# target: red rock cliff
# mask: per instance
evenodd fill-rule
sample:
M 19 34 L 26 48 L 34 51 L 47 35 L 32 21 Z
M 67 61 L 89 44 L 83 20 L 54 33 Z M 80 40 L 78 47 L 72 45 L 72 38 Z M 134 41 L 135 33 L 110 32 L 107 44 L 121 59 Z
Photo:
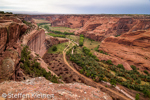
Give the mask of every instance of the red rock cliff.
M 150 28 L 150 21 L 149 19 L 145 20 L 141 19 L 136 19 L 128 17 L 127 18 L 113 17 L 106 17 L 94 16 L 92 17 L 85 23 L 83 27 L 75 32 L 75 34 L 84 34 L 84 36 L 97 41 L 101 41 L 108 37 L 113 36 L 124 34 L 124 33 L 129 32 L 140 30 L 146 30 Z
M 103 41 L 102 42 L 100 46 L 99 50 L 103 50 L 103 51 L 108 53 L 112 58 L 121 59 L 120 61 L 122 60 L 130 65 L 134 65 L 140 69 L 141 70 L 150 70 L 150 38 L 150 30 L 146 30 L 148 31 L 141 31 L 129 32 L 118 37 L 111 37 L 107 38 Z M 129 67 L 126 65 L 124 65 L 124 67 Z M 101 57 L 101 60 L 103 60 L 103 57 Z
M 61 16 L 52 22 L 51 25 L 55 27 L 65 27 L 74 28 L 78 28 L 83 27 L 83 26 L 85 23 L 90 17 L 91 16 L 83 15 L 63 15 L 65 16 Z
M 16 66 L 18 65 L 20 59 L 21 53 L 21 48 L 20 44 L 19 39 L 23 33 L 27 30 L 27 26 L 21 22 L 22 21 L 18 18 L 13 16 L 7 16 L 9 17 L 3 16 L 1 16 L 0 21 L 0 82 L 4 80 L 10 79 L 10 77 L 14 74 Z
M 43 29 L 39 29 L 41 30 L 38 30 L 32 35 L 28 38 L 28 40 L 27 44 L 31 50 L 32 50 L 41 56 L 41 57 L 45 54 L 46 50 L 45 41 L 45 31 Z

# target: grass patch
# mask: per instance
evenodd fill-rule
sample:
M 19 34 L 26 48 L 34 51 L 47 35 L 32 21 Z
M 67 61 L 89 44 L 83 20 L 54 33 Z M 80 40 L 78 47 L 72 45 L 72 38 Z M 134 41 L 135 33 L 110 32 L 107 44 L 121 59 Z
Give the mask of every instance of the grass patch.
M 61 34 L 48 33 L 48 35 L 55 37 L 67 38 L 66 37 L 66 36 Z
M 85 38 L 84 40 L 84 44 L 82 44 L 91 50 L 94 51 L 96 47 L 97 48 L 100 44 L 101 42 L 96 41 L 88 39 L 89 38 Z
M 51 27 L 50 25 L 50 30 L 55 31 L 68 32 L 77 30 L 78 29 L 73 29 L 65 27 Z
M 66 43 L 57 44 L 57 45 L 53 45 L 53 46 L 49 48 L 48 53 L 54 53 L 52 54 L 62 53 L 64 49 L 65 49 L 68 44 L 68 42 L 64 42 Z M 57 51 L 54 51 L 52 50 L 54 46 L 58 47 L 57 48 Z
M 144 81 L 141 81 L 141 85 L 149 85 L 149 83 Z
M 79 38 L 79 36 L 71 35 L 67 35 L 66 38 L 70 38 L 69 39 L 74 41 L 78 43 L 79 43 L 80 36 Z
M 83 46 L 84 41 L 84 37 L 85 38 L 83 34 L 81 34 L 80 37 L 79 42 L 79 46 Z

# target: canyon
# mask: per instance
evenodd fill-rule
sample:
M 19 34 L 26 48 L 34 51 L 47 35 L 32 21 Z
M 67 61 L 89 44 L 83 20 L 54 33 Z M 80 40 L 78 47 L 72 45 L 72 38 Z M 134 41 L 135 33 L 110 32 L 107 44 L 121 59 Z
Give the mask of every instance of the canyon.
M 135 66 L 141 71 L 147 70 L 146 71 L 150 72 L 150 18 L 149 16 L 139 15 L 140 16 L 134 15 L 130 16 L 126 15 L 17 15 L 19 16 L 11 15 L 0 15 L 0 75 L 0 79 L 1 85 L 0 89 L 7 93 L 12 90 L 9 86 L 10 85 L 14 88 L 13 92 L 14 93 L 15 89 L 20 89 L 24 86 L 29 88 L 27 91 L 23 90 L 19 92 L 31 93 L 29 90 L 33 92 L 37 90 L 43 93 L 50 93 L 55 94 L 56 98 L 68 99 L 66 98 L 75 99 L 83 99 L 83 95 L 85 98 L 94 99 L 108 100 L 115 99 L 125 99 L 126 97 L 118 91 L 112 89 L 108 89 L 104 86 L 99 85 L 101 84 L 106 85 L 103 83 L 97 83 L 90 79 L 83 78 L 86 77 L 76 73 L 80 72 L 75 71 L 68 67 L 70 63 L 67 65 L 65 62 L 66 58 L 64 55 L 68 49 L 63 51 L 63 54 L 60 53 L 56 54 L 49 54 L 48 49 L 55 45 L 68 42 L 70 43 L 70 39 L 63 38 L 53 37 L 46 34 L 44 29 L 39 27 L 36 23 L 34 19 L 40 19 L 48 21 L 51 25 L 51 27 L 67 27 L 75 30 L 74 32 L 75 36 L 83 35 L 92 41 L 100 41 L 101 43 L 99 44 L 98 51 L 94 51 L 93 54 L 98 57 L 99 61 L 104 61 L 111 60 L 114 65 L 122 64 L 126 70 L 132 70 L 131 65 Z M 21 59 L 21 51 L 23 50 L 23 46 L 28 46 L 31 53 L 31 58 L 35 60 L 40 63 L 40 67 L 45 68 L 46 72 L 50 72 L 57 77 L 63 74 L 61 81 L 65 84 L 60 84 L 62 85 L 52 83 L 42 77 L 34 78 L 25 75 L 24 70 L 19 66 L 22 64 Z M 50 86 L 55 90 L 48 89 L 43 91 L 40 89 L 41 87 L 45 89 Z M 79 66 L 72 62 L 72 66 L 78 68 Z M 101 51 L 107 53 L 107 55 L 99 52 Z M 39 88 L 34 89 L 33 85 Z M 26 24 L 28 21 L 30 25 Z M 8 82 L 10 80 L 14 80 L 14 81 Z M 15 88 L 16 86 L 21 86 L 17 88 Z M 102 92 L 97 90 L 104 90 Z M 20 81 L 21 82 L 13 82 L 15 81 Z M 134 96 L 135 92 L 131 95 Z M 74 82 L 80 82 L 78 83 L 72 83 Z M 95 94 L 95 91 L 99 91 Z
M 6 15 L 2 15 L 0 21 L 0 44 L 1 42 L 0 49 L 0 82 L 4 83 L 1 83 L 0 91 L 0 95 L 2 95 L 5 91 L 5 93 L 9 93 L 12 89 L 12 88 L 16 91 L 16 89 L 17 89 L 19 94 L 19 92 L 23 93 L 27 93 L 27 91 L 23 90 L 24 87 L 29 89 L 28 94 L 31 94 L 31 90 L 32 91 L 38 92 L 36 91 L 38 90 L 43 93 L 47 93 L 49 92 L 49 94 L 54 94 L 54 98 L 53 99 L 59 98 L 66 99 L 70 98 L 71 99 L 81 99 L 85 98 L 107 100 L 111 100 L 112 98 L 107 94 L 102 92 L 95 88 L 87 86 L 83 84 L 76 83 L 66 84 L 62 85 L 62 89 L 59 84 L 54 84 L 44 78 L 38 77 L 39 78 L 30 79 L 30 76 L 26 75 L 25 70 L 22 69 L 21 64 L 22 64 L 21 59 L 23 46 L 28 46 L 31 53 L 31 55 L 32 59 L 36 60 L 40 63 L 41 67 L 45 69 L 48 73 L 50 71 L 52 75 L 56 75 L 56 77 L 58 77 L 53 71 L 49 70 L 47 64 L 40 58 L 47 52 L 47 48 L 55 44 L 55 45 L 61 43 L 69 41 L 65 39 L 54 38 L 54 37 L 45 36 L 45 32 L 43 29 L 39 29 L 36 24 L 32 24 L 31 22 L 31 27 L 27 25 L 22 22 L 24 19 L 23 20 L 19 19 L 19 17 L 12 15 L 8 16 Z M 51 85 L 52 86 L 50 89 L 46 91 L 40 91 L 41 89 L 40 90 L 41 85 L 43 90 L 45 85 L 45 89 Z M 6 98 L 0 96 L 0 99 L 5 100 Z M 90 94 L 92 93 L 94 95 L 89 96 L 86 94 Z M 50 91 L 52 87 L 55 90 Z M 34 85 L 34 87 L 31 87 L 31 84 Z M 81 91 L 85 92 L 84 93 L 83 95 Z M 20 82 L 15 82 L 17 81 L 22 81 Z M 24 91 L 19 91 L 21 89 Z M 14 80 L 15 81 L 10 81 L 10 80 Z M 8 86 L 12 86 L 11 88 Z M 16 86 L 19 88 L 15 88 Z M 39 87 L 35 89 L 35 87 Z M 16 93 L 16 92 L 12 92 L 12 93 Z M 21 100 L 22 98 L 19 97 L 20 99 Z
M 93 40 L 98 41 L 102 41 L 102 45 L 100 45 L 99 50 L 103 50 L 109 54 L 109 56 L 101 54 L 97 54 L 95 51 L 95 55 L 97 55 L 100 59 L 101 60 L 106 60 L 111 59 L 115 65 L 122 64 L 124 65 L 127 70 L 133 70 L 129 67 L 132 65 L 134 65 L 136 66 L 142 70 L 148 70 L 149 68 L 149 58 L 147 54 L 150 51 L 147 51 L 143 50 L 138 52 L 143 52 L 142 55 L 142 58 L 146 60 L 142 60 L 141 58 L 141 54 L 136 53 L 132 53 L 133 56 L 131 57 L 130 58 L 131 54 L 130 53 L 126 53 L 127 51 L 126 51 L 120 50 L 119 52 L 121 53 L 118 53 L 116 49 L 120 49 L 121 47 L 116 47 L 119 45 L 120 46 L 121 44 L 125 46 L 129 46 L 127 48 L 123 47 L 122 48 L 126 49 L 130 49 L 128 51 L 132 50 L 129 48 L 133 48 L 132 51 L 137 51 L 135 50 L 138 48 L 139 50 L 139 46 L 143 45 L 139 42 L 135 44 L 139 44 L 138 45 L 134 45 L 136 42 L 132 43 L 134 40 L 132 42 L 123 38 L 132 38 L 132 36 L 139 38 L 137 34 L 141 31 L 139 30 L 145 31 L 150 29 L 150 18 L 149 16 L 139 15 L 130 15 L 132 16 L 124 15 L 52 15 L 48 16 L 44 15 L 34 16 L 35 15 L 29 17 L 36 18 L 42 18 L 47 20 L 50 21 L 52 27 L 64 27 L 75 28 L 76 30 L 74 33 L 77 35 L 83 34 L 86 37 Z M 141 41 L 149 41 L 149 36 L 147 35 L 142 37 L 141 36 Z M 111 46 L 103 46 L 107 43 L 112 43 L 114 42 L 118 45 Z M 132 34 L 125 37 L 123 34 L 129 34 L 131 33 Z M 149 42 L 144 42 L 143 44 L 149 44 Z M 148 49 L 148 47 L 145 47 L 141 49 Z M 149 35 L 149 31 L 145 33 Z M 113 39 L 112 36 L 116 37 L 118 37 Z M 137 60 L 135 62 L 135 56 Z M 132 33 L 136 32 L 135 33 L 135 34 Z M 119 36 L 122 35 L 124 36 Z M 111 50 L 106 50 L 109 49 Z M 113 50 L 112 48 L 113 46 Z

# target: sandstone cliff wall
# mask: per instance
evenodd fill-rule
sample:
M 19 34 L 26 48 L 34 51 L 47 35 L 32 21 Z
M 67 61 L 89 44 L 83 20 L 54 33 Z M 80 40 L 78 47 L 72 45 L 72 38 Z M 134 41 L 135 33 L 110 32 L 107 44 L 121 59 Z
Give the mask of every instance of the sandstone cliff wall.
M 28 40 L 27 44 L 31 50 L 32 50 L 41 56 L 41 57 L 45 54 L 46 50 L 45 39 L 45 31 L 42 29 L 38 30 L 33 34 L 33 35 L 28 38 Z
M 0 23 L 0 45 L 1 43 L 0 48 L 0 53 L 4 51 L 7 47 L 12 45 L 17 42 L 18 39 L 19 41 L 19 37 L 26 31 L 27 27 L 26 25 L 22 23 L 18 23 L 11 21 L 4 21 L 4 19 L 2 23 Z
M 148 31 L 141 31 L 129 32 L 118 37 L 111 37 L 107 38 L 103 41 L 102 42 L 99 48 L 99 50 L 104 50 L 102 51 L 109 53 L 107 54 L 111 55 L 106 57 L 106 55 L 99 57 L 102 60 L 106 60 L 110 59 L 114 61 L 113 62 L 117 64 L 118 63 L 114 60 L 117 59 L 120 61 L 118 62 L 127 63 L 123 65 L 128 69 L 131 66 L 129 65 L 134 65 L 139 68 L 139 69 L 143 71 L 146 70 L 150 71 L 150 38 L 150 30 L 146 30 Z
M 51 25 L 55 27 L 64 27 L 75 28 L 79 28 L 83 27 L 83 26 L 90 17 L 91 16 L 83 15 L 63 15 L 65 16 L 61 16 L 52 22 Z
M 19 40 L 20 37 L 24 34 L 27 29 L 27 26 L 18 19 L 17 17 L 11 16 L 5 17 L 7 16 L 1 16 L 0 19 L 0 82 L 4 80 L 9 80 L 11 77 L 15 72 L 15 70 L 18 65 L 21 55 L 21 44 Z
M 76 31 L 75 34 L 80 35 L 78 34 L 83 34 L 84 36 L 94 40 L 97 41 L 101 41 L 108 37 L 112 36 L 116 36 L 121 35 L 127 32 L 130 32 L 140 30 L 146 30 L 150 28 L 150 21 L 149 19 L 145 20 L 141 19 L 136 19 L 128 17 L 127 18 L 113 17 L 94 17 L 96 16 L 92 17 L 85 23 L 83 27 Z

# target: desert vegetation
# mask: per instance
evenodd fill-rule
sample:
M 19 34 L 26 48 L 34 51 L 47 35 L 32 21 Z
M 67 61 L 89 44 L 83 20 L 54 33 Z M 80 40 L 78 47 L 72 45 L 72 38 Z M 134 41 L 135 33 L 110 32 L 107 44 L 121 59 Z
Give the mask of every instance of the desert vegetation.
M 98 51 L 99 46 L 101 42 L 96 41 L 85 37 L 83 45 L 91 50 L 91 52 L 94 52 L 96 48 Z
M 82 34 L 80 35 L 79 46 L 83 46 L 84 40 L 84 35 Z
M 140 73 L 140 71 L 136 69 L 136 66 L 131 66 L 133 70 L 127 71 L 129 70 L 125 70 L 123 65 L 122 64 L 114 65 L 113 64 L 111 60 L 103 61 L 99 61 L 99 59 L 91 53 L 90 49 L 89 49 L 86 47 L 75 47 L 73 56 L 71 53 L 71 48 L 67 53 L 67 55 L 71 61 L 76 63 L 77 65 L 81 67 L 80 70 L 77 70 L 82 74 L 83 74 L 88 77 L 93 79 L 93 80 L 97 82 L 103 81 L 110 82 L 114 87 L 117 83 L 118 84 L 122 85 L 130 89 L 143 92 L 145 97 L 150 97 L 150 91 L 149 93 L 150 87 L 149 83 L 150 81 L 150 75 L 145 71 L 146 74 L 145 75 Z M 146 84 L 141 84 L 144 82 Z
M 0 11 L 0 14 L 14 14 L 12 12 L 8 12 Z
M 64 42 L 66 43 L 62 43 L 55 45 L 54 45 L 48 49 L 48 53 L 56 54 L 61 53 L 62 53 L 62 52 L 64 49 L 68 44 L 68 42 Z M 53 49 L 56 48 L 57 48 L 57 50 Z
M 32 59 L 30 55 L 30 51 L 28 50 L 28 46 L 25 46 L 22 51 L 21 54 L 21 58 L 20 63 L 21 61 L 20 67 L 24 70 L 25 74 L 29 75 L 31 77 L 40 77 L 40 76 L 44 77 L 52 82 L 57 83 L 58 83 L 58 78 L 56 76 L 52 76 L 51 73 L 52 72 L 45 72 L 47 71 L 40 66 L 40 63 L 37 62 L 36 59 Z
M 79 41 L 80 37 L 75 35 L 67 35 L 66 38 L 70 38 L 68 39 L 75 41 L 73 42 L 79 43 Z
M 28 26 L 30 27 L 26 30 L 25 34 L 29 33 L 30 31 L 36 27 L 35 25 L 30 22 L 28 22 L 24 20 L 23 19 L 23 23 L 24 23 Z
M 49 30 L 52 32 L 56 34 L 60 34 L 69 35 L 74 35 L 74 33 L 70 32 L 72 33 L 66 32 L 57 31 Z
M 67 38 L 66 37 L 66 36 L 62 34 L 60 34 L 48 33 L 48 35 L 55 37 Z

